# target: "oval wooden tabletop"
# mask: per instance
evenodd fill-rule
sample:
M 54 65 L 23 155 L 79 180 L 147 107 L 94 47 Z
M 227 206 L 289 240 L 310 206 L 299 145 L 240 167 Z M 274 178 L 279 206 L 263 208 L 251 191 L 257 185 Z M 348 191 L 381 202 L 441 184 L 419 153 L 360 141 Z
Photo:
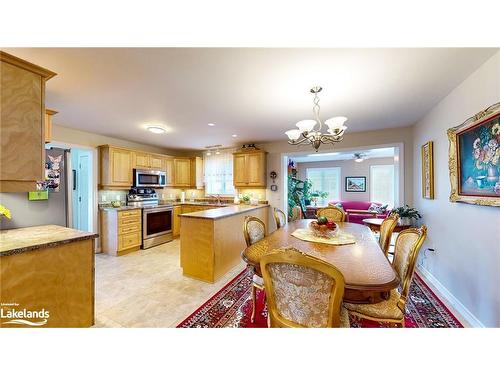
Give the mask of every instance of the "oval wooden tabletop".
M 338 223 L 340 230 L 355 236 L 355 243 L 348 245 L 334 245 L 304 241 L 290 235 L 298 228 L 306 228 L 312 220 L 298 220 L 289 223 L 258 242 L 245 249 L 242 255 L 251 264 L 258 265 L 262 256 L 271 250 L 286 246 L 292 246 L 303 252 L 327 261 L 339 269 L 345 277 L 346 288 L 359 290 L 388 291 L 398 286 L 399 279 L 391 265 L 380 248 L 373 234 L 367 226 L 353 223 Z

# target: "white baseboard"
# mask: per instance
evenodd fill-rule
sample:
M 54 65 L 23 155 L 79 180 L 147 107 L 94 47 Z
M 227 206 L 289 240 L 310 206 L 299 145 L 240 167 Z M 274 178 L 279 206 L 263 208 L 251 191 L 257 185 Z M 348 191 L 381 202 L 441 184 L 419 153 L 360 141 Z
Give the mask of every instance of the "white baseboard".
M 427 270 L 419 265 L 417 268 L 418 273 L 429 283 L 429 287 L 442 296 L 446 301 L 442 301 L 447 305 L 453 307 L 469 325 L 470 327 L 477 328 L 483 328 L 485 327 L 464 305 L 445 287 Z

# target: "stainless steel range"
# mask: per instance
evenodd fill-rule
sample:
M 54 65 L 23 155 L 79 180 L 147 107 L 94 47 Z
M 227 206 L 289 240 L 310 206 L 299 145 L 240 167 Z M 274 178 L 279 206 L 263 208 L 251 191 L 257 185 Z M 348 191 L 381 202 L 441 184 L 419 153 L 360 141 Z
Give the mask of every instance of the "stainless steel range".
M 160 205 L 157 193 L 151 188 L 131 188 L 127 197 L 127 205 L 142 208 L 142 248 L 145 249 L 173 240 L 172 228 L 173 220 L 173 205 Z

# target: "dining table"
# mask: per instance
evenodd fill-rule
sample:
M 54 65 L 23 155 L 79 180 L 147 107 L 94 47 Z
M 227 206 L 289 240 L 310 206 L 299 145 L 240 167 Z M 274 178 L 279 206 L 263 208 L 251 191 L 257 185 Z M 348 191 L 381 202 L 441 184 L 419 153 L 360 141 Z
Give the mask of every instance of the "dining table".
M 354 239 L 354 243 L 342 245 L 336 245 L 302 240 L 292 235 L 297 229 L 308 228 L 312 220 L 304 219 L 290 222 L 247 248 L 242 253 L 242 258 L 260 272 L 260 261 L 263 256 L 276 249 L 284 247 L 292 247 L 304 253 L 332 264 L 343 274 L 345 282 L 344 302 L 363 304 L 368 303 L 376 303 L 389 298 L 390 291 L 398 287 L 400 281 L 397 274 L 384 254 L 369 227 L 360 224 L 344 222 L 337 223 L 339 231 L 352 235 Z

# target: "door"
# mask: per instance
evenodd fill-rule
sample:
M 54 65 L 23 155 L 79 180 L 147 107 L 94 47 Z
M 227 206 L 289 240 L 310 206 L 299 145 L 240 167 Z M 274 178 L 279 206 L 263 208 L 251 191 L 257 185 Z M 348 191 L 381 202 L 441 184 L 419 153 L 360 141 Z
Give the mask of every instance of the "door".
M 237 186 L 241 186 L 241 185 L 245 186 L 247 183 L 246 160 L 246 156 L 247 155 L 244 154 L 240 155 L 234 155 L 233 158 L 233 173 L 234 185 Z
M 90 155 L 87 153 L 81 153 L 78 158 L 77 173 L 76 172 L 77 179 L 76 184 L 77 182 L 77 214 L 75 215 L 77 219 L 77 223 L 74 223 L 74 228 L 84 231 L 90 231 L 89 222 L 89 198 L 90 194 L 89 187 L 89 174 L 91 169 L 90 164 Z
M 112 162 L 112 184 L 130 187 L 132 184 L 132 163 L 131 152 L 126 150 L 116 149 L 110 149 L 110 153 Z

